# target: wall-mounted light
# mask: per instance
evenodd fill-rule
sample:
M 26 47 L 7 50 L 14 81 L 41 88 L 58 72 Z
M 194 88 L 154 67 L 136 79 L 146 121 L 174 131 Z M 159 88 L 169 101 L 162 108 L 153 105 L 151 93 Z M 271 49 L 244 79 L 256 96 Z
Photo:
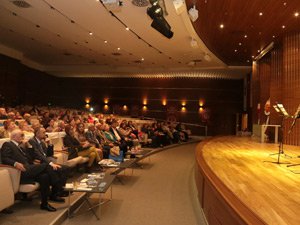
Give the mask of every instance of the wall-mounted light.
M 204 111 L 204 109 L 201 105 L 199 108 L 199 113 L 203 113 Z
M 144 106 L 148 104 L 146 103 L 148 103 L 146 98 L 143 99 L 143 104 Z
M 108 98 L 104 98 L 104 103 L 107 104 L 109 103 L 109 99 Z
M 186 107 L 183 106 L 181 109 L 181 112 L 186 112 Z
M 143 111 L 147 111 L 147 106 L 145 104 L 142 109 Z
M 106 111 L 110 108 L 109 107 L 106 103 L 104 106 L 104 110 Z
M 85 99 L 85 103 L 88 104 L 90 103 L 90 98 L 88 97 L 86 98 Z
M 86 109 L 89 109 L 90 107 L 89 103 L 88 105 L 87 103 L 85 106 Z
M 202 107 L 204 106 L 204 101 L 205 100 L 201 99 L 199 101 L 199 106 Z
M 127 105 L 124 105 L 123 108 L 124 111 L 127 111 L 128 109 Z
M 90 109 L 90 112 L 93 112 L 94 110 L 94 108 L 92 106 Z
M 183 100 L 181 103 L 181 104 L 183 107 L 186 106 L 186 100 Z
M 165 106 L 167 105 L 167 100 L 165 99 L 162 100 L 162 105 Z

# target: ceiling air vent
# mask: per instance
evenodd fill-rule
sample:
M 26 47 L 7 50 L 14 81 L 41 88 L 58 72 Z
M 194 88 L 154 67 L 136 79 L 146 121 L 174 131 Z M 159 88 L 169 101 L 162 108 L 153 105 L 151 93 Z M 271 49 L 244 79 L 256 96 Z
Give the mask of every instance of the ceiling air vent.
M 112 53 L 112 55 L 116 56 L 120 56 L 121 54 L 117 52 L 113 52 L 115 53 Z
M 148 5 L 150 3 L 146 0 L 132 0 L 132 4 L 139 7 L 144 7 Z
M 30 4 L 25 1 L 21 0 L 12 0 L 11 2 L 15 5 L 20 8 L 29 8 L 32 6 Z
M 136 60 L 132 62 L 139 64 L 143 62 L 140 60 Z

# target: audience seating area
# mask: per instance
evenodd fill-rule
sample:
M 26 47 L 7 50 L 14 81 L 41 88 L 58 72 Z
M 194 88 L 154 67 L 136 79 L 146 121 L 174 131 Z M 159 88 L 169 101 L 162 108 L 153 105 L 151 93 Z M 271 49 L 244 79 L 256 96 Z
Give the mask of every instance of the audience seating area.
M 57 164 L 64 165 L 76 169 L 78 166 L 85 167 L 89 161 L 89 157 L 85 155 L 80 156 L 79 154 L 74 157 L 70 157 L 70 146 L 65 146 L 64 140 L 70 129 L 74 131 L 74 136 L 83 147 L 86 143 L 96 148 L 101 158 L 119 159 L 122 161 L 125 156 L 131 158 L 130 167 L 134 165 L 139 161 L 161 150 L 161 147 L 175 143 L 187 142 L 190 132 L 184 128 L 181 124 L 158 122 L 154 120 L 143 120 L 128 118 L 118 117 L 114 115 L 92 114 L 85 112 L 75 110 L 59 108 L 49 109 L 45 107 L 38 108 L 34 107 L 23 106 L 18 108 L 0 108 L 0 150 L 5 142 L 10 141 L 10 133 L 19 128 L 25 135 L 25 142 L 35 136 L 35 130 L 41 127 L 45 128 L 47 132 L 47 137 L 45 141 L 48 146 L 53 145 L 53 154 L 52 156 Z M 7 193 L 0 195 L 0 211 L 14 204 L 15 196 L 18 193 L 31 193 L 39 189 L 39 183 L 24 184 L 20 184 L 21 171 L 11 166 L 3 165 L 0 157 L 0 179 L 5 184 L 0 186 L 1 193 Z M 144 154 L 137 154 L 143 146 L 158 148 L 157 150 L 144 152 Z M 120 153 L 116 156 L 112 155 L 111 149 L 117 147 Z M 128 167 L 117 168 L 113 173 L 116 175 Z M 80 131 L 80 124 L 83 124 L 84 130 Z M 97 160 L 93 165 L 99 168 Z

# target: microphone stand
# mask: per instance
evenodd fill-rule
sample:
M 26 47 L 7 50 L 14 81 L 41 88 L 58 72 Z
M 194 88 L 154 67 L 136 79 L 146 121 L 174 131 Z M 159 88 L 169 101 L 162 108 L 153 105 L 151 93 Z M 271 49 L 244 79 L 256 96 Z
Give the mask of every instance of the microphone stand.
M 286 118 L 283 114 L 282 116 L 281 125 L 280 127 L 281 139 L 279 143 L 278 149 L 278 153 L 269 154 L 271 155 L 269 156 L 274 155 L 278 155 L 277 160 L 278 161 L 272 162 L 268 161 L 264 161 L 264 162 L 268 162 L 278 164 L 291 164 L 288 162 L 280 162 L 280 158 L 281 154 L 284 154 L 286 158 L 287 157 L 291 158 L 291 156 L 286 155 L 284 152 L 283 145 L 284 137 L 283 126 L 285 117 Z
M 296 111 L 296 116 L 294 116 L 294 119 L 292 124 L 290 128 L 288 133 L 292 133 L 291 132 L 295 124 L 297 119 L 300 117 L 299 108 L 300 107 L 299 105 L 297 112 Z M 300 165 L 300 163 L 296 163 L 296 164 L 287 165 L 287 167 L 297 166 Z M 300 157 L 299 155 L 298 158 Z

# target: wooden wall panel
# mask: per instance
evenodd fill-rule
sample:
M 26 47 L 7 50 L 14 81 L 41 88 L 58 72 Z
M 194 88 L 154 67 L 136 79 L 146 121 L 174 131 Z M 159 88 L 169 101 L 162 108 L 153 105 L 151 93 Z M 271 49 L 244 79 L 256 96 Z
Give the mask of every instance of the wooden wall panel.
M 253 104 L 256 101 L 264 103 L 268 94 L 268 92 L 271 99 L 271 106 L 277 102 L 282 103 L 290 115 L 294 114 L 300 103 L 300 33 L 288 33 L 283 39 L 281 43 L 278 43 L 276 47 L 271 52 L 256 63 L 255 70 L 253 70 L 252 86 L 253 93 Z M 289 134 L 289 130 L 293 121 L 293 118 L 286 118 L 284 121 L 284 127 L 283 131 L 284 143 L 292 145 L 300 145 L 300 120 L 295 122 L 297 123 Z M 271 107 L 270 124 L 280 124 L 281 118 Z M 257 89 L 253 87 L 259 81 L 260 89 L 258 94 Z
M 0 56 L 0 94 L 6 96 L 5 105 L 32 104 L 36 104 L 46 105 L 50 103 L 61 106 L 84 109 L 86 96 L 91 98 L 91 104 L 97 112 L 103 112 L 104 98 L 108 96 L 110 109 L 107 113 L 118 112 L 128 115 L 152 117 L 159 119 L 167 119 L 172 107 L 175 109 L 174 114 L 178 121 L 204 125 L 208 125 L 208 129 L 209 135 L 228 134 L 235 134 L 235 114 L 243 112 L 243 80 L 229 80 L 198 78 L 170 78 L 144 79 L 122 78 L 58 78 L 26 67 L 22 65 L 17 61 L 4 56 Z M 204 112 L 199 114 L 199 99 L 204 100 Z M 143 100 L 145 96 L 148 101 L 147 108 L 147 112 L 142 112 Z M 195 134 L 204 135 L 204 128 L 191 130 Z M 182 100 L 186 100 L 186 112 L 180 112 Z M 118 109 L 125 104 L 130 108 L 127 113 Z M 167 98 L 167 107 L 162 106 L 162 99 Z
M 258 108 L 258 103 L 260 103 L 260 87 L 259 76 L 258 67 L 259 67 L 258 63 L 254 62 L 252 66 L 252 72 L 251 91 L 251 99 L 252 117 L 253 118 L 252 123 L 257 124 L 258 122 L 258 111 L 257 106 Z
M 270 91 L 271 109 L 270 120 L 270 124 L 281 124 L 281 120 L 278 114 L 272 106 L 277 103 L 281 103 L 283 100 L 283 95 L 282 97 L 283 91 L 282 87 L 283 77 L 283 58 L 282 48 L 276 48 L 271 54 L 271 76 L 270 83 L 271 81 L 270 87 Z
M 283 43 L 283 58 L 284 72 L 283 101 L 285 105 L 287 110 L 290 114 L 294 114 L 297 108 L 300 103 L 300 57 L 299 53 L 300 43 L 300 33 L 294 34 L 289 35 L 284 38 Z M 288 118 L 285 124 L 286 128 L 284 134 L 286 138 L 286 143 L 291 144 L 300 145 L 300 125 L 298 120 L 295 126 L 290 134 L 288 134 L 289 129 L 293 120 Z

